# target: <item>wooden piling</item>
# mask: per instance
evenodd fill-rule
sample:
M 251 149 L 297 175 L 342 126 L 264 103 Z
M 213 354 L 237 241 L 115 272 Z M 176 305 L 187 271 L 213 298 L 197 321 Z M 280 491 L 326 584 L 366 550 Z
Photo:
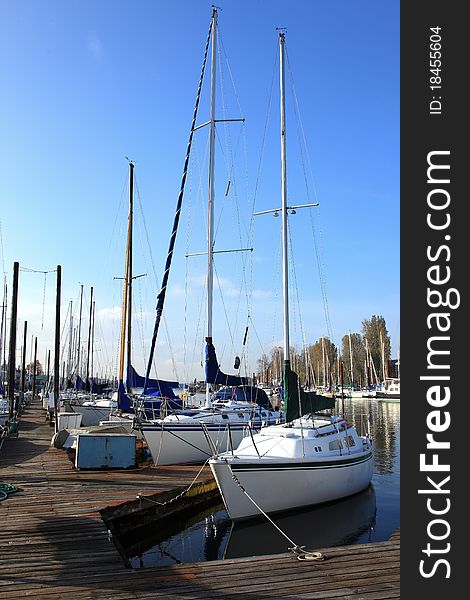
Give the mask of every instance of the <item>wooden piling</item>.
M 9 412 L 9 419 L 13 420 L 15 416 L 15 391 L 16 369 L 16 343 L 17 321 L 18 284 L 19 274 L 19 262 L 14 262 L 12 298 L 9 347 L 9 365 L 8 388 Z

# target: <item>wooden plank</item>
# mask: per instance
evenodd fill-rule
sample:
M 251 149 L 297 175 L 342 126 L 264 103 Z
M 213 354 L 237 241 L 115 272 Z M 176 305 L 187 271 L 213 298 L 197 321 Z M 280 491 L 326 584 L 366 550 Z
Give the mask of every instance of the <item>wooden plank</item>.
M 133 570 L 126 569 L 108 534 L 98 511 L 108 506 L 118 506 L 118 512 L 122 510 L 122 504 L 134 500 L 140 491 L 148 495 L 190 485 L 200 467 L 149 467 L 118 471 L 76 471 L 65 452 L 49 447 L 52 430 L 45 422 L 40 407 L 32 404 L 22 418 L 19 439 L 6 441 L 0 454 L 1 482 L 13 483 L 21 490 L 1 504 L 0 551 L 0 599 L 65 597 L 70 594 L 77 600 L 84 598 L 113 598 L 117 600 L 144 598 L 198 600 L 204 598 L 231 600 L 281 599 L 316 600 L 320 598 L 379 600 L 399 597 L 399 565 L 400 531 L 393 532 L 392 541 L 324 549 L 325 560 L 321 562 L 298 561 L 291 553 Z M 206 468 L 201 475 L 209 481 L 212 476 Z

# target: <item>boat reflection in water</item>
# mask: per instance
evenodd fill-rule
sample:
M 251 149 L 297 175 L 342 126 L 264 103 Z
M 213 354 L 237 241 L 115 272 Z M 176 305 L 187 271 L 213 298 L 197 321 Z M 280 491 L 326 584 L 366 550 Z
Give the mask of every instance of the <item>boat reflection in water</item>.
M 232 524 L 225 510 L 222 502 L 218 500 L 212 503 L 203 511 L 199 511 L 155 521 L 141 526 L 121 535 L 113 534 L 113 542 L 120 553 L 126 565 L 135 569 L 146 567 L 216 560 L 222 558 Z
M 144 527 L 131 533 L 114 540 L 127 565 L 135 569 L 146 567 L 234 558 L 287 552 L 289 543 L 264 517 L 234 524 L 220 503 L 185 520 L 173 520 L 164 526 L 160 523 Z M 365 491 L 345 499 L 293 512 L 275 515 L 274 521 L 296 543 L 312 549 L 369 541 L 375 525 L 376 499 L 373 486 L 369 486 Z
M 368 537 L 375 525 L 376 507 L 375 491 L 372 485 L 365 490 L 351 497 L 301 510 L 273 516 L 273 520 L 297 545 L 303 545 L 310 550 L 369 541 Z M 254 556 L 287 552 L 289 544 L 285 538 L 264 518 L 234 524 L 223 557 L 229 559 L 250 555 Z

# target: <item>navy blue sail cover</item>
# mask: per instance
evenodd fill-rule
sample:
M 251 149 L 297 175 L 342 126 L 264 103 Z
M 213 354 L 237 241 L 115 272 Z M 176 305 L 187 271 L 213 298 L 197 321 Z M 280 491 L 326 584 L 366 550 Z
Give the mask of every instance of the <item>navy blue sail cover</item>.
M 147 387 L 146 394 L 150 395 L 159 396 L 170 398 L 176 398 L 172 388 L 179 388 L 179 383 L 175 381 L 169 381 L 158 379 L 147 379 Z M 143 388 L 145 383 L 145 377 L 138 374 L 132 365 L 129 365 L 127 371 L 127 382 L 126 380 L 127 389 L 134 388 Z
M 131 402 L 129 397 L 126 393 L 123 382 L 121 380 L 118 385 L 118 397 L 117 399 L 118 403 L 118 407 L 121 411 L 125 412 L 129 412 L 131 409 Z
M 231 375 L 227 375 L 220 370 L 218 363 L 214 345 L 213 346 L 211 338 L 206 338 L 206 364 L 205 368 L 206 372 L 206 383 L 225 385 L 228 386 L 234 386 L 247 385 L 248 382 L 247 378 Z
M 109 384 L 108 382 L 104 383 L 97 383 L 93 378 L 89 378 L 88 383 L 89 383 L 88 388 L 93 394 L 100 394 L 104 393 L 107 388 L 109 388 Z
M 75 379 L 74 388 L 74 389 L 79 390 L 85 390 L 86 388 L 85 382 L 83 381 L 79 375 L 77 375 Z
M 270 408 L 271 404 L 266 392 L 262 389 L 255 386 L 242 386 L 238 387 L 229 387 L 223 388 L 216 393 L 215 400 L 230 400 L 248 402 L 253 402 L 264 408 Z

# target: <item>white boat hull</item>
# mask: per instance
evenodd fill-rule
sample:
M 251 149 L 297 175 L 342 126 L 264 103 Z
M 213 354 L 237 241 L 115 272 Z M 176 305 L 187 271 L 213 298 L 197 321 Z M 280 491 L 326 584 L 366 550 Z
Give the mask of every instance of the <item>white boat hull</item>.
M 323 503 L 352 495 L 366 488 L 371 482 L 373 470 L 373 458 L 372 449 L 351 456 L 345 455 L 336 458 L 318 459 L 290 459 L 276 460 L 261 459 L 241 460 L 227 456 L 210 460 L 210 465 L 222 495 L 225 506 L 233 521 L 259 516 L 260 512 L 243 491 L 234 476 L 254 501 L 268 514 Z
M 208 434 L 217 453 L 230 449 L 230 438 L 227 425 L 223 423 L 219 425 L 207 424 L 205 430 L 198 424 L 177 426 L 179 425 L 151 426 L 142 425 L 141 429 L 156 465 L 168 465 L 201 463 L 215 454 L 207 439 Z M 237 446 L 248 431 L 246 427 L 241 426 L 237 427 L 231 426 L 230 431 L 233 448 Z

